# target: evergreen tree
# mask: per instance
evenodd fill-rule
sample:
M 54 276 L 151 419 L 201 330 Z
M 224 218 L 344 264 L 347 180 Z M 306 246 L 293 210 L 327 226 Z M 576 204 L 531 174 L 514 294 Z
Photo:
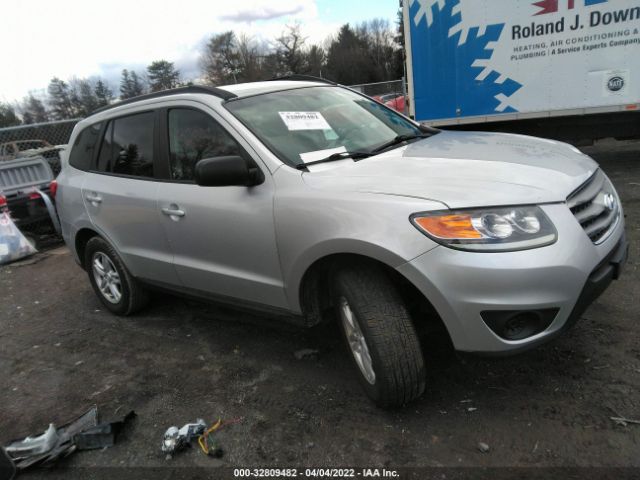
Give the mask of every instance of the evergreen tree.
M 136 72 L 132 70 L 133 71 L 128 71 L 127 69 L 123 69 L 120 84 L 120 99 L 122 100 L 138 96 L 144 94 L 144 88 Z
M 30 93 L 29 96 L 24 99 L 21 108 L 21 116 L 22 114 L 24 124 L 30 124 L 47 122 L 49 119 L 49 115 L 42 101 Z
M 73 79 L 70 83 L 70 95 L 73 112 L 73 117 L 85 117 L 91 114 L 94 110 L 98 108 L 98 101 L 94 92 L 94 89 L 89 80 L 83 79 Z
M 97 103 L 97 107 L 105 106 L 110 104 L 113 99 L 113 93 L 111 89 L 100 79 L 98 79 L 95 86 L 94 91 L 95 96 Z
M 20 120 L 16 115 L 14 107 L 10 104 L 6 103 L 0 103 L 0 128 L 15 126 L 22 124 Z
M 136 71 L 130 71 L 130 92 L 135 96 L 139 96 L 145 93 L 145 88 L 143 84 Z
M 58 120 L 69 119 L 74 117 L 74 109 L 72 103 L 70 90 L 68 84 L 62 80 L 56 77 L 53 77 L 48 87 L 48 102 L 51 108 L 53 119 Z
M 174 68 L 174 64 L 165 60 L 159 60 L 151 63 L 147 68 L 147 74 L 149 81 L 150 90 L 153 92 L 176 88 L 179 84 L 180 72 Z

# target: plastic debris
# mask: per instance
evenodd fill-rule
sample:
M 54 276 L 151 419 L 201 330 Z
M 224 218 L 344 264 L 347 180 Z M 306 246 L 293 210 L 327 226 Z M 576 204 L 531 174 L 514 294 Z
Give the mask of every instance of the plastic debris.
M 161 447 L 163 452 L 170 455 L 181 450 L 190 445 L 191 440 L 201 435 L 206 428 L 206 422 L 202 419 L 197 419 L 195 423 L 189 423 L 178 429 L 178 427 L 174 426 L 169 427 L 165 433 L 164 436 Z
M 3 448 L 0 447 L 0 479 L 5 480 L 12 480 L 15 476 L 16 472 L 16 468 L 12 460 Z
M 10 442 L 5 448 L 7 454 L 18 470 L 22 470 L 35 465 L 44 465 L 52 463 L 78 450 L 85 450 L 112 446 L 115 442 L 116 435 L 126 423 L 135 417 L 135 412 L 130 412 L 121 421 L 99 424 L 97 407 L 95 406 L 75 420 L 57 429 L 54 424 L 50 424 L 46 432 L 38 436 L 29 436 L 23 439 Z
M 15 261 L 37 253 L 37 251 L 28 241 L 16 226 L 11 219 L 8 212 L 0 210 L 0 265 Z
M 204 454 L 220 458 L 223 456 L 223 450 L 218 446 L 216 444 L 212 434 L 221 427 L 222 423 L 221 419 L 218 419 L 218 421 L 208 429 L 201 434 L 198 439 L 198 443 L 200 447 Z
M 612 420 L 618 425 L 626 427 L 629 424 L 633 424 L 640 425 L 640 420 L 631 419 L 623 417 L 610 417 L 611 421 Z
M 124 426 L 136 416 L 135 412 L 131 411 L 121 420 L 109 423 L 103 423 L 87 429 L 74 436 L 73 440 L 78 450 L 85 450 L 98 449 L 110 447 L 115 444 L 116 438 Z
M 483 442 L 479 442 L 477 446 L 478 450 L 483 453 L 488 453 L 490 450 L 490 448 L 488 444 Z
M 167 459 L 170 459 L 173 454 L 191 446 L 191 441 L 197 437 L 198 444 L 201 450 L 205 455 L 217 458 L 224 456 L 224 451 L 213 434 L 223 427 L 239 423 L 244 419 L 241 417 L 228 420 L 219 419 L 208 429 L 203 419 L 199 419 L 194 423 L 185 424 L 180 430 L 177 426 L 172 426 L 167 429 L 164 435 L 161 447 L 162 451 L 167 454 Z
M 50 424 L 47 430 L 42 435 L 34 437 L 28 436 L 23 440 L 14 442 L 7 446 L 6 450 L 13 458 L 20 458 L 42 454 L 51 450 L 58 443 L 59 439 L 57 430 L 53 424 Z

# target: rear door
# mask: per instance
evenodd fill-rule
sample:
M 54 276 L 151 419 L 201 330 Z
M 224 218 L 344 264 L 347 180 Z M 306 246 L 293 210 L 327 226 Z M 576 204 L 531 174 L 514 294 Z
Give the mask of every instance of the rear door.
M 266 172 L 264 184 L 252 187 L 235 186 L 215 187 L 201 187 L 194 183 L 194 167 L 199 160 L 218 156 L 237 155 L 248 159 L 250 147 L 242 138 L 231 134 L 223 119 L 208 107 L 194 102 L 191 106 L 182 105 L 165 109 L 162 114 L 164 152 L 166 160 L 166 179 L 159 196 L 159 206 L 162 213 L 162 223 L 172 248 L 176 270 L 185 287 L 189 290 L 204 292 L 217 298 L 282 308 L 287 306 L 278 256 L 273 215 L 274 184 L 270 174 L 258 160 L 258 166 Z
M 160 222 L 157 203 L 160 184 L 156 178 L 158 152 L 157 139 L 158 135 L 157 112 L 150 110 L 111 119 L 103 125 L 101 146 L 93 167 L 86 175 L 82 188 L 83 201 L 92 222 L 116 249 L 133 275 L 137 277 L 171 285 L 178 283 L 168 242 Z

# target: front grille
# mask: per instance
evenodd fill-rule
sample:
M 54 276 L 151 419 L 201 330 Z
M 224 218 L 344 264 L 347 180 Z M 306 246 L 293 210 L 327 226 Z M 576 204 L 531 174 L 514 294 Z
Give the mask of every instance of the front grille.
M 602 171 L 598 170 L 589 180 L 567 198 L 567 205 L 594 244 L 602 243 L 609 235 L 617 223 L 620 215 L 619 201 L 614 188 L 610 181 Z

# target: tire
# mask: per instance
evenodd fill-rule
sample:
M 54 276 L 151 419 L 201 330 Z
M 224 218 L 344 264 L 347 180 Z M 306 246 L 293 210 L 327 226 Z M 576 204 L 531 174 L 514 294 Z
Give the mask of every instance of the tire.
M 419 397 L 425 390 L 425 373 L 424 360 L 419 341 L 407 308 L 391 281 L 382 269 L 374 265 L 363 264 L 342 268 L 333 275 L 333 297 L 338 319 L 348 347 L 357 370 L 360 382 L 368 396 L 379 406 L 385 408 L 402 406 Z M 367 369 L 367 351 L 370 361 Z M 349 314 L 350 310 L 352 322 L 348 320 Z
M 120 316 L 128 316 L 140 310 L 148 303 L 149 297 L 147 292 L 129 272 L 116 252 L 110 244 L 100 237 L 94 237 L 89 240 L 85 248 L 84 264 L 94 291 L 104 306 L 113 313 Z M 96 263 L 100 264 L 104 273 L 109 275 L 109 284 L 115 285 L 115 290 L 103 283 L 104 291 L 98 286 L 98 279 L 102 278 L 99 273 L 99 269 Z

